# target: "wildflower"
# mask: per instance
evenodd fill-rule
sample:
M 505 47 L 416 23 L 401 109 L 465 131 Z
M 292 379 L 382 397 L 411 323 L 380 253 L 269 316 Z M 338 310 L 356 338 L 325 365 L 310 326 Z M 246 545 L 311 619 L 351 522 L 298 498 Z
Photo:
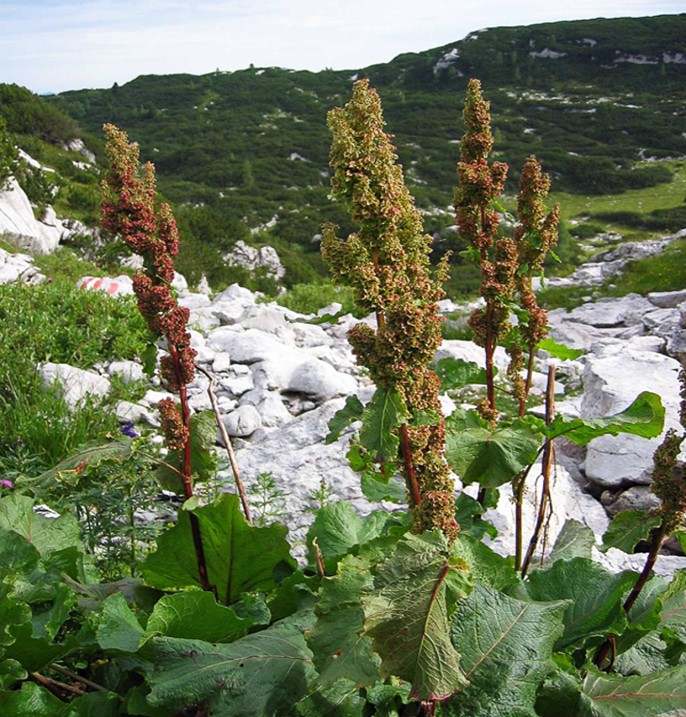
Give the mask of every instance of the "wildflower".
M 13 482 L 9 480 L 5 479 L 0 479 L 0 486 L 4 487 L 8 489 L 12 489 L 14 486 Z
M 138 438 L 140 435 L 135 429 L 132 421 L 127 422 L 127 423 L 120 427 L 120 431 L 125 435 L 131 438 Z

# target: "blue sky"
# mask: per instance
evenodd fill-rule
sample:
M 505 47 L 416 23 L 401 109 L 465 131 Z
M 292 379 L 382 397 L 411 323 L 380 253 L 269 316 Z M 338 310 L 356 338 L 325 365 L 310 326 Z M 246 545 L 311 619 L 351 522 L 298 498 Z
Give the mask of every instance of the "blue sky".
M 420 0 L 239 0 L 215 1 L 143 0 L 0 0 L 0 82 L 17 83 L 39 93 L 122 84 L 142 74 L 207 73 L 216 69 L 229 70 L 273 65 L 298 69 L 355 69 L 378 62 L 386 62 L 402 52 L 424 50 L 459 40 L 472 31 L 487 27 L 587 18 L 656 15 L 686 11 L 685 0 L 581 0 Z

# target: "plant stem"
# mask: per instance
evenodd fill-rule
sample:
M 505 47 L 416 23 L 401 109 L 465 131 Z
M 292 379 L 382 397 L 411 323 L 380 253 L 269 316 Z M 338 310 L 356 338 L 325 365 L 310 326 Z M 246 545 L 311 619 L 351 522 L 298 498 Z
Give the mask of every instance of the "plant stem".
M 543 482 L 536 524 L 521 569 L 523 578 L 527 574 L 531 561 L 536 550 L 545 519 L 546 514 L 550 500 L 550 476 L 552 468 L 554 452 L 553 440 L 547 439 L 544 445 L 542 464 L 542 474 Z M 553 363 L 549 366 L 546 390 L 545 418 L 546 424 L 550 424 L 554 418 L 555 408 L 554 390 L 556 367 Z
M 183 448 L 183 462 L 182 477 L 185 493 L 187 500 L 193 496 L 191 477 L 191 443 L 190 410 L 188 402 L 187 389 L 184 381 L 178 353 L 175 344 L 169 343 L 168 347 L 173 360 L 174 369 L 177 379 L 182 415 L 182 421 L 188 432 L 188 436 Z M 199 521 L 197 517 L 193 512 L 189 510 L 189 521 L 201 586 L 203 590 L 217 594 L 216 590 L 209 580 L 206 559 L 202 539 Z
M 215 416 L 219 432 L 224 442 L 239 496 L 241 501 L 244 514 L 249 525 L 253 525 L 253 521 L 250 507 L 246 492 L 241 478 L 238 466 L 228 433 L 225 425 L 221 417 L 221 414 L 215 393 L 213 389 L 214 378 L 210 373 L 200 366 L 196 365 L 196 369 L 206 376 L 210 382 L 207 390 Z
M 421 494 L 419 488 L 415 467 L 413 461 L 410 441 L 409 436 L 408 427 L 406 423 L 401 425 L 401 431 L 402 451 L 405 468 L 406 481 L 412 502 L 412 507 L 418 506 L 421 502 Z
M 648 580 L 651 574 L 657 559 L 660 550 L 668 532 L 668 520 L 664 518 L 653 534 L 649 551 L 643 569 L 632 590 L 623 605 L 624 612 L 628 614 Z M 599 648 L 594 659 L 595 664 L 598 668 L 608 671 L 612 666 L 614 659 L 610 660 L 606 666 L 604 664 L 613 649 L 614 635 L 609 635 L 605 641 Z
M 106 692 L 110 691 L 101 685 L 81 676 L 80 675 L 57 664 L 51 663 L 49 666 L 50 669 L 61 673 L 68 677 L 85 685 L 96 691 Z

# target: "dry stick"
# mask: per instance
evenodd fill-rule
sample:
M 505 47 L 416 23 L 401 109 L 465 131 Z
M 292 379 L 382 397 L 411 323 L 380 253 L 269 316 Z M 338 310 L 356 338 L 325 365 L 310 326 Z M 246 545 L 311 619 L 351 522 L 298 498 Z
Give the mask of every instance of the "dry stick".
M 182 412 L 183 425 L 188 429 L 188 437 L 184 445 L 184 455 L 182 475 L 184 490 L 187 500 L 193 496 L 193 491 L 191 481 L 191 452 L 190 429 L 190 412 L 186 387 L 183 377 L 177 348 L 173 343 L 168 342 L 169 351 L 172 358 L 177 381 Z M 201 586 L 203 590 L 216 594 L 216 589 L 209 581 L 207 566 L 198 518 L 192 511 L 188 511 L 189 521 Z
M 78 688 L 43 675 L 37 672 L 31 672 L 30 677 L 54 694 L 56 694 L 54 689 L 62 690 L 77 696 L 81 696 L 85 693 Z
M 68 677 L 85 685 L 96 691 L 108 692 L 107 688 L 61 666 L 53 663 L 49 664 L 50 669 L 61 673 Z
M 550 476 L 553 460 L 553 441 L 549 439 L 545 441 L 542 464 L 543 483 L 536 524 L 521 570 L 522 577 L 526 576 L 531 561 L 535 552 L 544 522 L 550 496 Z M 554 392 L 556 366 L 553 364 L 549 366 L 546 391 L 545 418 L 547 425 L 553 421 L 555 409 Z
M 207 371 L 196 364 L 196 369 L 206 376 L 210 382 L 207 390 L 215 416 L 219 432 L 224 442 L 241 502 L 244 514 L 249 525 L 253 525 L 253 521 L 247 495 L 240 474 L 238 466 L 228 433 L 225 425 L 222 419 L 220 410 L 213 387 L 215 381 L 213 376 Z

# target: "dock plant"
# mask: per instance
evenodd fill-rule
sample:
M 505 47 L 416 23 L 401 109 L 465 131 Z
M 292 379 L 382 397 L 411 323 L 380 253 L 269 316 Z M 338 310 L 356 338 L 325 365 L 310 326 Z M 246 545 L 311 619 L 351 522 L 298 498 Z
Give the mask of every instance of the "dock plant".
M 259 526 L 244 517 L 239 496 L 227 491 L 203 502 L 198 486 L 215 475 L 212 450 L 217 436 L 213 414 L 191 413 L 187 390 L 196 373 L 186 310 L 179 305 L 172 286 L 178 237 L 171 210 L 157 199 L 152 166 L 139 167 L 138 150 L 118 128 L 106 126 L 109 165 L 104 184 L 103 223 L 144 259 L 134 283 L 138 305 L 150 332 L 146 363 L 172 395 L 158 406 L 165 451 L 157 454 L 129 427 L 103 445 L 86 446 L 36 480 L 0 479 L 0 714 L 10 717 L 428 717 L 630 717 L 682 715 L 686 709 L 686 571 L 677 571 L 671 582 L 653 575 L 657 554 L 668 535 L 683 538 L 686 485 L 678 455 L 684 432 L 667 433 L 655 456 L 653 487 L 662 507 L 653 514 L 620 515 L 611 522 L 600 550 L 651 545 L 643 572 L 612 572 L 593 559 L 596 538 L 589 528 L 569 520 L 550 551 L 531 543 L 524 565 L 494 552 L 481 538 L 496 535 L 480 503 L 457 489 L 452 468 L 465 486 L 475 482 L 488 504 L 508 482 L 520 487 L 541 453 L 552 463 L 552 442 L 561 435 L 582 446 L 599 436 L 625 432 L 648 438 L 661 434 L 665 412 L 657 395 L 644 393 L 618 415 L 590 420 L 554 415 L 550 372 L 545 419 L 531 414 L 528 399 L 536 350 L 562 354 L 569 350 L 545 341 L 545 316 L 533 291 L 533 279 L 554 239 L 557 212 L 543 209 L 548 182 L 535 158 L 527 160 L 521 180 L 517 225 L 509 238 L 501 231 L 498 200 L 505 178 L 505 166 L 487 163 L 492 144 L 487 106 L 475 81 L 469 84 L 456 204 L 459 227 L 480 267 L 484 305 L 471 319 L 487 368 L 453 360 L 433 362 L 441 340 L 438 307 L 448 263 L 430 268 L 430 245 L 384 126 L 379 95 L 363 80 L 355 83 L 351 102 L 331 112 L 333 196 L 349 210 L 357 231 L 340 239 L 331 225 L 324 229 L 323 252 L 335 276 L 349 283 L 369 318 L 352 328 L 349 341 L 376 388 L 366 404 L 352 395 L 330 421 L 328 442 L 341 445 L 374 509 L 363 517 L 347 501 L 321 500 L 307 537 L 307 555 L 295 561 L 286 526 L 271 521 L 263 505 Z M 140 471 L 142 455 L 166 493 L 179 495 L 181 508 L 150 551 L 129 576 L 103 583 L 97 576 L 76 516 L 37 505 L 47 483 L 67 491 L 76 474 L 103 485 L 113 460 L 121 470 Z M 438 392 L 474 383 L 486 386 L 485 403 L 443 418 Z M 494 354 L 500 344 L 510 351 L 509 381 L 496 377 Z M 686 372 L 682 372 L 682 430 L 686 421 Z M 511 392 L 512 417 L 496 394 Z M 287 493 L 288 483 L 274 473 L 269 482 Z

